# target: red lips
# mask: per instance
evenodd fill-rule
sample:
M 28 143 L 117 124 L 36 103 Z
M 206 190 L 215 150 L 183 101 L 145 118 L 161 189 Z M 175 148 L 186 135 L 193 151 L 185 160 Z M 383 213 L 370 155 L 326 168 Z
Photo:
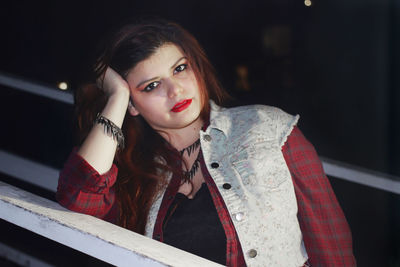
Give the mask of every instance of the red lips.
M 192 99 L 186 99 L 182 101 L 174 105 L 174 107 L 170 110 L 173 112 L 180 112 L 184 110 L 192 103 Z

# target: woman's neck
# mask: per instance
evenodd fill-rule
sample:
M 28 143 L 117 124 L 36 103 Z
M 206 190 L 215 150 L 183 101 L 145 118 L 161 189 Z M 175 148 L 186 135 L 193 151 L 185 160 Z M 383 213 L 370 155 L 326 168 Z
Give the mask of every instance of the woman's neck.
M 170 129 L 166 132 L 162 132 L 160 133 L 162 137 L 170 143 L 173 147 L 179 151 L 193 144 L 199 137 L 199 133 L 203 125 L 203 121 L 199 116 L 199 118 L 189 125 L 183 128 L 177 129 Z

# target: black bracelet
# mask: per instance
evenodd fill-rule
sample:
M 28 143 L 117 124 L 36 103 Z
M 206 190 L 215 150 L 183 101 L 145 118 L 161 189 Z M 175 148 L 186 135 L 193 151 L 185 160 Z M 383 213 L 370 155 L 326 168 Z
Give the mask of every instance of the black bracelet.
M 96 123 L 104 125 L 104 132 L 115 140 L 117 141 L 119 149 L 123 149 L 125 144 L 124 136 L 121 129 L 110 120 L 106 118 L 99 113 L 98 113 L 95 120 L 94 119 L 94 123 Z

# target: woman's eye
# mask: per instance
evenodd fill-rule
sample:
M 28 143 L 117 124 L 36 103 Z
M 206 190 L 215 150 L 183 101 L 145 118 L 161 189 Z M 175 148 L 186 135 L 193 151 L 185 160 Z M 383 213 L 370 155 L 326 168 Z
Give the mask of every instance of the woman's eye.
M 182 64 L 178 66 L 177 66 L 174 71 L 174 74 L 184 71 L 187 67 L 187 64 Z
M 149 92 L 158 87 L 159 83 L 160 82 L 153 82 L 149 84 L 142 90 L 145 92 Z

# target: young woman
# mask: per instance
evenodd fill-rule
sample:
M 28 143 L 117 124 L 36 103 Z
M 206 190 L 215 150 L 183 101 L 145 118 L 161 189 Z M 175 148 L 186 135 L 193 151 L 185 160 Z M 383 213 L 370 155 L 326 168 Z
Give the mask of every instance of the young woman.
M 97 85 L 87 86 L 78 91 L 76 100 L 79 127 L 82 137 L 82 144 L 73 150 L 60 175 L 57 197 L 60 204 L 72 210 L 92 215 L 227 266 L 355 266 L 350 231 L 314 149 L 296 126 L 298 116 L 292 116 L 274 107 L 257 105 L 222 109 L 226 97 L 203 50 L 193 36 L 176 24 L 164 21 L 150 21 L 123 27 L 109 43 L 96 65 Z

